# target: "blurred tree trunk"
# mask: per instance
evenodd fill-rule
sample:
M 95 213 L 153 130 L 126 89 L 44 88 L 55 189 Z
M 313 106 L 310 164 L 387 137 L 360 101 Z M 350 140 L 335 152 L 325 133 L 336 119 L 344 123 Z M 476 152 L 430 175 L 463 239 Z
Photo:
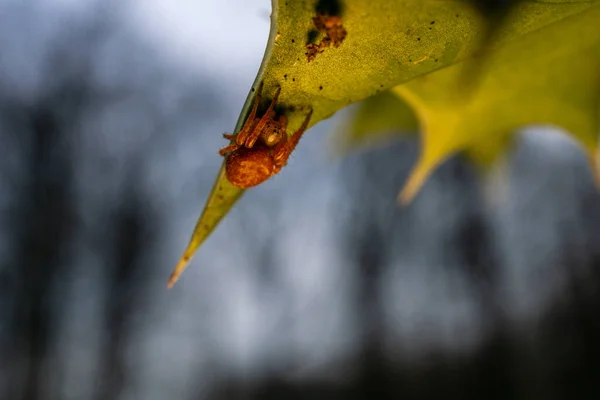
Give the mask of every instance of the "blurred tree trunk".
M 95 395 L 98 400 L 117 400 L 127 382 L 127 348 L 133 332 L 132 318 L 143 309 L 142 305 L 145 283 L 152 274 L 144 260 L 145 249 L 151 246 L 156 235 L 156 217 L 148 203 L 149 199 L 141 193 L 139 180 L 141 177 L 134 173 L 124 185 L 123 193 L 113 215 L 112 233 L 104 244 L 104 248 L 106 256 L 105 298 L 103 321 L 102 348 L 99 361 L 99 377 Z
M 27 161 L 23 175 L 17 178 L 23 190 L 16 190 L 17 195 L 10 218 L 10 229 L 16 239 L 13 255 L 9 262 L 13 286 L 12 318 L 9 324 L 11 343 L 9 352 L 12 368 L 9 386 L 9 399 L 37 400 L 47 397 L 49 378 L 54 371 L 50 371 L 47 358 L 50 347 L 54 342 L 54 334 L 59 318 L 64 298 L 52 294 L 66 270 L 67 262 L 65 253 L 71 240 L 75 218 L 72 201 L 73 173 L 70 127 L 65 125 L 65 113 L 73 112 L 79 101 L 77 88 L 67 88 L 32 106 L 11 110 L 13 135 L 24 135 L 18 142 L 29 142 L 29 151 L 24 155 Z

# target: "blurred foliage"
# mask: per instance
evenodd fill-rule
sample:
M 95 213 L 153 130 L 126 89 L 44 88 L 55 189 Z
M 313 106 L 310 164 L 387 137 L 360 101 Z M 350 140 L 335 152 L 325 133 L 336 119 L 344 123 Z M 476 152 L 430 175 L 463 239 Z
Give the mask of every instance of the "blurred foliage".
M 432 170 L 451 154 L 463 149 L 481 163 L 489 163 L 505 148 L 510 134 L 522 125 L 533 123 L 553 123 L 568 129 L 591 157 L 596 148 L 598 83 L 600 66 L 600 32 L 595 21 L 600 20 L 600 1 L 503 1 L 483 2 L 458 0 L 441 2 L 429 0 L 419 1 L 295 1 L 273 0 L 270 34 L 265 54 L 254 85 L 265 82 L 265 93 L 274 93 L 277 86 L 282 88 L 279 103 L 290 121 L 290 132 L 298 127 L 310 107 L 314 110 L 311 126 L 329 117 L 342 108 L 388 90 L 401 97 L 415 112 L 422 126 L 423 144 L 422 155 L 400 196 L 401 201 L 408 202 L 416 193 Z M 170 281 L 171 286 L 189 262 L 197 249 L 242 195 L 244 191 L 227 182 L 223 164 L 191 239 Z M 362 106 L 368 110 L 373 107 L 393 118 L 390 127 L 414 128 L 414 118 L 404 104 L 398 104 L 398 114 L 390 113 L 390 107 L 368 103 Z M 363 112 L 354 121 L 361 126 L 350 129 L 344 145 L 350 147 L 369 138 Z M 234 132 L 241 128 L 254 98 L 253 87 L 242 110 Z M 381 127 L 386 115 L 373 115 L 374 128 Z M 386 103 L 394 100 L 388 95 L 371 101 Z
M 412 136 L 418 129 L 418 121 L 412 109 L 401 98 L 391 91 L 386 91 L 377 95 L 369 97 L 358 105 L 350 116 L 341 123 L 334 134 L 332 142 L 334 152 L 344 154 L 356 149 L 380 144 L 386 141 L 397 137 L 399 133 Z

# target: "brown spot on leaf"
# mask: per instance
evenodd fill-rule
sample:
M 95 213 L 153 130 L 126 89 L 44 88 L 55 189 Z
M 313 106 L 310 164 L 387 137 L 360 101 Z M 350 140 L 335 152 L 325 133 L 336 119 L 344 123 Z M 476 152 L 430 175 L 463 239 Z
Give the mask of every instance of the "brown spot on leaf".
M 309 42 L 306 44 L 307 50 L 305 54 L 309 62 L 313 61 L 317 54 L 323 53 L 325 49 L 333 45 L 333 47 L 338 48 L 343 42 L 347 35 L 347 31 L 343 26 L 341 18 L 337 15 L 326 14 L 322 12 L 318 12 L 314 18 L 313 16 L 313 23 L 318 32 L 324 36 L 319 43 L 314 43 L 314 39 L 311 38 L 311 32 L 309 32 Z
M 314 60 L 317 54 L 323 52 L 323 50 L 319 45 L 311 43 L 310 43 L 306 45 L 307 49 L 305 53 L 306 57 L 307 55 L 308 62 L 310 62 Z

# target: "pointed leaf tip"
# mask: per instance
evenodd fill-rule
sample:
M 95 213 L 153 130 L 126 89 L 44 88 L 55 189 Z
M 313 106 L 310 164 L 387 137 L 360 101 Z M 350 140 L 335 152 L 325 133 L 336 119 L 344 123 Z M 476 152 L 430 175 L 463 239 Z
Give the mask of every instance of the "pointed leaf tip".
M 197 222 L 192 235 L 186 248 L 181 258 L 170 277 L 167 286 L 170 288 L 174 285 L 188 265 L 197 250 L 242 195 L 244 190 L 236 187 L 227 180 L 225 173 L 225 162 L 223 162 L 207 201 L 200 217 Z M 239 131 L 240 122 L 238 126 L 235 131 Z
M 398 195 L 397 202 L 402 206 L 408 206 L 421 189 L 430 174 L 435 167 L 435 165 L 427 165 L 421 160 L 413 170 L 404 186 Z
M 167 285 L 168 289 L 172 288 L 188 265 L 191 259 L 190 248 L 188 247 L 170 276 Z

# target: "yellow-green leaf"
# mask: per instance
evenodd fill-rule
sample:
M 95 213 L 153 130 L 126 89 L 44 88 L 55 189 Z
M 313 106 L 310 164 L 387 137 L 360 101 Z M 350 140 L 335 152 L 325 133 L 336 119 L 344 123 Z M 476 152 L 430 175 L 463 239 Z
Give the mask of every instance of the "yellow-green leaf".
M 579 142 L 587 156 L 594 160 L 597 147 L 599 130 L 600 88 L 600 3 L 594 2 L 583 12 L 564 18 L 504 45 L 490 53 L 478 85 L 465 95 L 460 86 L 461 65 L 455 65 L 395 87 L 394 92 L 410 103 L 418 115 L 422 125 L 422 148 L 420 158 L 400 196 L 400 201 L 406 203 L 413 197 L 432 170 L 449 156 L 459 151 L 467 151 L 472 157 L 484 160 L 493 158 L 500 153 L 516 130 L 530 124 L 546 124 L 563 128 Z
M 344 1 L 306 0 L 273 0 L 270 35 L 263 60 L 253 87 L 264 81 L 264 95 L 272 97 L 277 87 L 281 87 L 279 103 L 288 117 L 290 133 L 298 128 L 310 108 L 314 110 L 311 126 L 329 117 L 342 108 L 378 93 L 462 61 L 469 57 L 480 43 L 480 38 L 485 29 L 484 19 L 464 0 L 348 0 Z M 227 182 L 222 168 L 197 225 L 190 243 L 170 281 L 171 286 L 199 247 L 244 192 Z M 498 31 L 497 39 L 491 47 L 520 40 L 524 36 L 556 21 L 591 7 L 590 2 L 561 2 L 557 4 L 538 1 L 527 1 L 519 17 L 507 29 Z M 324 34 L 317 31 L 313 19 L 319 12 L 328 13 L 340 19 L 347 34 L 343 40 L 307 57 L 307 52 L 323 43 Z M 234 132 L 239 132 L 254 98 L 252 91 L 247 98 Z M 418 101 L 419 95 L 414 95 L 412 100 Z
M 418 132 L 418 122 L 413 111 L 401 98 L 389 91 L 385 92 L 372 96 L 362 101 L 350 117 L 342 122 L 333 136 L 333 148 L 335 152 L 344 154 L 357 148 L 382 143 L 400 134 L 412 134 Z

